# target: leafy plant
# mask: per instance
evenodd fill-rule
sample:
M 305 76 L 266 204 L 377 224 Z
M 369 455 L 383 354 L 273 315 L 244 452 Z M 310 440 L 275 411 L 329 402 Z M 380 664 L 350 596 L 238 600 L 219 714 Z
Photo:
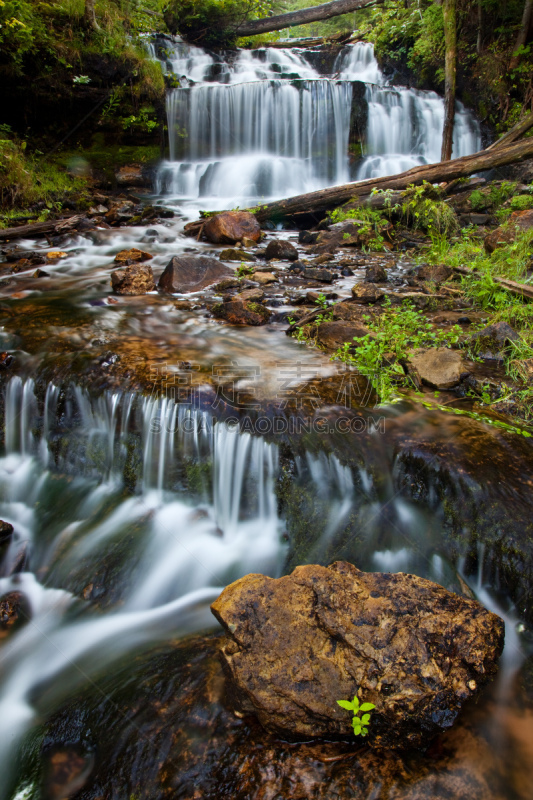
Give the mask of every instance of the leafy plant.
M 73 77 L 73 83 L 79 85 L 87 85 L 91 82 L 91 78 L 89 76 L 85 75 L 77 75 Z
M 241 262 L 240 266 L 237 268 L 236 273 L 237 277 L 241 279 L 246 277 L 252 275 L 254 271 L 252 267 L 248 265 L 244 262 Z
M 368 733 L 368 726 L 370 722 L 370 713 L 365 713 L 375 709 L 375 705 L 371 703 L 365 702 L 361 704 L 356 694 L 353 701 L 337 700 L 337 704 L 344 709 L 353 712 L 352 722 L 353 730 L 355 736 L 366 736 Z

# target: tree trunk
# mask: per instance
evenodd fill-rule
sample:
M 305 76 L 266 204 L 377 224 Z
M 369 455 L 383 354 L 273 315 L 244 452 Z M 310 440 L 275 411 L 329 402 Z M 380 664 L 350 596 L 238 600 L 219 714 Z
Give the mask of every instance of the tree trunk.
M 99 26 L 96 19 L 95 6 L 95 0 L 85 0 L 84 15 L 84 22 L 87 27 L 95 30 L 99 30 Z
M 52 220 L 25 225 L 12 228 L 0 229 L 0 241 L 10 241 L 19 238 L 30 238 L 47 234 L 69 232 L 83 217 L 83 215 L 78 214 L 67 218 Z
M 525 0 L 525 2 L 520 29 L 514 46 L 513 53 L 516 53 L 520 48 L 526 44 L 529 32 L 533 19 L 533 0 Z M 509 65 L 509 70 L 515 69 L 519 63 L 520 55 L 513 55 Z
M 441 155 L 441 161 L 450 160 L 452 155 L 453 139 L 453 132 L 455 116 L 456 72 L 456 57 L 457 33 L 456 10 L 456 0 L 443 0 L 443 8 L 445 43 L 445 114 Z
M 269 32 L 293 26 L 327 19 L 348 13 L 370 6 L 382 4 L 385 0 L 335 0 L 333 2 L 280 15 L 242 23 L 236 30 L 239 36 L 250 36 Z
M 495 150 L 480 152 L 454 160 L 419 166 L 400 174 L 333 187 L 244 210 L 254 213 L 260 223 L 273 219 L 278 220 L 299 214 L 324 212 L 340 205 L 355 197 L 365 197 L 374 190 L 404 190 L 411 185 L 419 185 L 426 181 L 430 183 L 447 182 L 483 171 L 522 161 L 533 156 L 533 137 Z M 185 234 L 196 237 L 205 220 L 202 219 L 185 225 Z

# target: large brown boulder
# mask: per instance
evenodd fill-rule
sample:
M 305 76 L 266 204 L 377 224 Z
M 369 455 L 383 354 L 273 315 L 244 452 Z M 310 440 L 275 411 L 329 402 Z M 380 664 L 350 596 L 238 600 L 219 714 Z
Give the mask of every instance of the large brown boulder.
M 249 212 L 239 211 L 228 211 L 210 217 L 204 224 L 203 231 L 207 239 L 213 243 L 218 244 L 234 244 L 240 241 L 245 237 L 255 242 L 259 241 L 261 237 L 261 231 L 260 226 L 255 216 Z
M 211 285 L 220 281 L 224 278 L 235 277 L 234 271 L 215 259 L 203 256 L 174 256 L 167 265 L 158 282 L 158 289 L 168 293 L 186 293 L 200 291 Z
M 269 322 L 271 315 L 271 311 L 264 306 L 257 302 L 245 301 L 239 298 L 232 299 L 234 300 L 214 305 L 212 311 L 214 316 L 231 324 L 237 325 L 258 326 L 263 325 Z
M 146 264 L 133 264 L 126 267 L 114 270 L 111 274 L 111 282 L 113 290 L 116 294 L 125 295 L 142 295 L 155 290 L 155 284 L 151 266 Z
M 430 581 L 409 574 L 364 573 L 346 562 L 337 562 L 328 568 L 316 565 L 300 566 L 290 575 L 275 579 L 253 573 L 229 585 L 210 608 L 228 633 L 220 652 L 231 698 L 238 712 L 255 714 L 266 730 L 297 738 L 352 736 L 351 715 L 338 706 L 336 700 L 358 698 L 375 705 L 369 726 L 367 744 L 381 748 L 425 748 L 434 735 L 452 726 L 464 702 L 475 694 L 495 674 L 504 639 L 504 625 L 501 619 L 474 601 L 459 596 Z
M 265 256 L 267 260 L 277 260 L 298 261 L 298 250 L 289 242 L 282 239 L 274 239 L 269 242 L 266 249 Z
M 509 219 L 507 226 L 504 227 L 500 226 L 486 236 L 484 240 L 484 245 L 485 249 L 489 254 L 495 251 L 498 247 L 512 243 L 516 238 L 519 233 L 533 228 L 533 210 L 525 210 L 512 213 Z

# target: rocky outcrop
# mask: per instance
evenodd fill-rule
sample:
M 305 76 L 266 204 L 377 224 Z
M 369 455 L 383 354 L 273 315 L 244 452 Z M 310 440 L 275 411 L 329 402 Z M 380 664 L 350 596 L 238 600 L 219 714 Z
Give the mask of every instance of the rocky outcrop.
M 234 244 L 240 241 L 245 237 L 254 242 L 258 242 L 261 237 L 261 231 L 260 226 L 253 214 L 248 212 L 234 211 L 228 211 L 210 217 L 203 225 L 203 231 L 206 238 L 211 242 L 217 244 Z
M 365 284 L 355 284 L 352 288 L 352 296 L 359 304 L 365 304 L 376 303 L 384 297 L 384 291 L 374 284 L 372 283 L 367 283 Z
M 409 354 L 409 364 L 416 372 L 422 383 L 434 389 L 444 390 L 449 389 L 457 385 L 466 371 L 462 354 L 458 351 L 443 347 L 435 348 L 419 349 Z
M 115 270 L 111 275 L 111 282 L 113 290 L 116 294 L 123 295 L 142 295 L 155 290 L 156 287 L 151 266 L 146 264 L 133 264 L 129 266 Z
M 294 261 L 298 260 L 298 251 L 290 242 L 280 239 L 270 240 L 267 246 L 265 256 L 268 261 L 274 259 L 279 260 Z
M 168 293 L 186 293 L 200 291 L 211 285 L 220 281 L 225 278 L 234 278 L 236 273 L 230 268 L 225 266 L 218 260 L 203 256 L 174 256 L 167 265 L 158 282 L 158 289 Z
M 220 653 L 232 700 L 239 713 L 254 713 L 267 730 L 296 738 L 351 737 L 351 716 L 336 704 L 339 699 L 351 699 L 356 693 L 362 701 L 374 704 L 367 742 L 377 748 L 426 748 L 434 735 L 452 726 L 464 702 L 475 694 L 495 674 L 504 639 L 504 622 L 474 601 L 460 597 L 427 580 L 408 574 L 364 573 L 346 562 L 337 562 L 328 568 L 313 564 L 296 568 L 292 574 L 275 580 L 261 575 L 248 575 L 228 586 L 210 608 L 228 634 Z

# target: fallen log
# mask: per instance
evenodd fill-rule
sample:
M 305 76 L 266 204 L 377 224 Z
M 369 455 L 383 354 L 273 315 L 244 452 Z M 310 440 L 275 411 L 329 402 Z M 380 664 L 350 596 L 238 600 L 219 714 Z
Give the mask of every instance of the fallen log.
M 523 299 L 533 300 L 533 287 L 529 285 L 506 279 L 494 276 L 491 276 L 493 280 L 500 285 L 510 293 Z M 481 273 L 467 267 L 457 266 L 452 268 L 457 274 L 475 278 L 481 278 Z
M 382 4 L 385 0 L 334 0 L 332 2 L 279 15 L 245 22 L 239 25 L 235 30 L 239 37 L 250 36 L 283 29 L 294 26 L 328 19 L 358 10 L 363 8 Z
M 83 215 L 74 215 L 67 218 L 51 220 L 5 229 L 0 229 L 0 241 L 9 241 L 14 239 L 27 238 L 32 238 L 52 233 L 63 233 L 73 228 L 83 217 Z
M 407 189 L 411 185 L 419 185 L 424 182 L 435 183 L 448 182 L 480 172 L 522 161 L 533 156 L 533 137 L 498 149 L 482 151 L 450 161 L 418 166 L 399 174 L 366 180 L 333 187 L 253 207 L 245 210 L 254 213 L 259 222 L 284 219 L 298 213 L 308 212 L 312 213 L 325 212 L 354 198 L 368 195 L 375 190 L 386 190 L 399 191 Z M 184 231 L 186 235 L 197 236 L 203 220 L 198 220 L 187 224 Z

